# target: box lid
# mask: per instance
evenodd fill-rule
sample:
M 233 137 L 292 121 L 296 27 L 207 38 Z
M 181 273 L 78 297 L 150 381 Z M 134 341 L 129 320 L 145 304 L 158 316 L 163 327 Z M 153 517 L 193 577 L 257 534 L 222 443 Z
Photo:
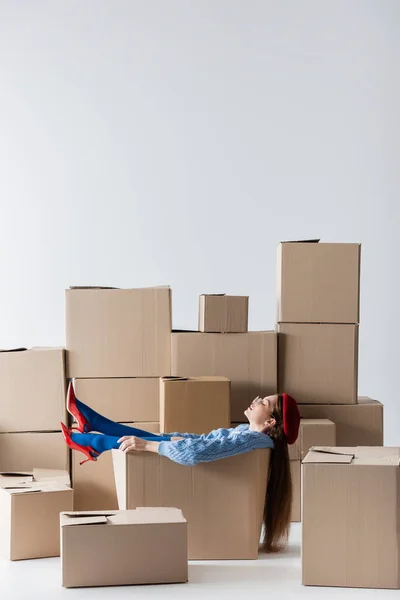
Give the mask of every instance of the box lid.
M 70 489 L 70 480 L 69 475 L 66 471 L 45 469 L 34 469 L 31 473 L 14 472 L 4 472 L 0 473 L 0 489 L 12 495 L 26 493 L 59 491 L 62 490 Z
M 61 526 L 98 525 L 98 524 L 109 525 L 119 525 L 163 523 L 186 523 L 186 519 L 184 518 L 181 510 L 173 507 L 139 507 L 133 510 L 107 511 L 65 512 L 61 514 Z
M 357 447 L 353 448 L 337 447 L 312 447 L 302 463 L 320 464 L 324 463 L 337 464 L 368 465 L 394 466 L 396 467 L 400 466 L 400 448 L 394 447 Z
M 281 241 L 282 244 L 296 243 L 319 243 L 320 241 L 320 239 L 306 239 L 302 240 L 289 240 Z

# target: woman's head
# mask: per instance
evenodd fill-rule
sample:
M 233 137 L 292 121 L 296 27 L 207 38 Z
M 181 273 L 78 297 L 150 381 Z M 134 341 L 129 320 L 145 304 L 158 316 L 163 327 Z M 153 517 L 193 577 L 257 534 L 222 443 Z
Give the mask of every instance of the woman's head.
M 262 397 L 256 397 L 244 413 L 248 420 L 251 427 L 267 433 L 276 423 L 277 417 L 280 417 L 278 412 L 279 394 Z
M 293 444 L 297 439 L 300 421 L 300 416 L 296 402 L 289 394 L 276 394 L 268 396 L 255 398 L 249 407 L 244 413 L 248 420 L 250 425 L 250 429 L 262 432 L 267 434 L 275 440 L 282 438 L 289 444 Z

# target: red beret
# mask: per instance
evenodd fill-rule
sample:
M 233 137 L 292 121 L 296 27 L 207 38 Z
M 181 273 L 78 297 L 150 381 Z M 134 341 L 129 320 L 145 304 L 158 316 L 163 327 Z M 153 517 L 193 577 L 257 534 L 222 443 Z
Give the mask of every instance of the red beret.
M 297 403 L 294 398 L 289 395 L 284 393 L 282 396 L 282 405 L 283 427 L 286 439 L 288 444 L 293 444 L 297 439 L 299 430 L 300 420 L 300 416 L 298 408 Z

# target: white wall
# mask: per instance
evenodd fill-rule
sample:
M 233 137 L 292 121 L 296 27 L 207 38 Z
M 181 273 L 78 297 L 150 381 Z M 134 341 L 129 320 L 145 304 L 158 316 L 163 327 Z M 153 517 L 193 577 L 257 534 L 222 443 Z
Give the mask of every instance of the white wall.
M 164 284 L 173 286 L 174 327 L 196 327 L 198 293 L 223 291 L 251 295 L 250 328 L 273 328 L 275 319 L 275 254 L 278 240 L 319 236 L 327 241 L 362 241 L 362 309 L 360 339 L 360 392 L 385 402 L 386 443 L 400 445 L 400 396 L 398 392 L 399 302 L 399 265 L 400 3 L 396 0 L 89 0 L 0 0 L 0 347 L 64 344 L 64 288 L 74 284 L 98 284 L 130 287 Z

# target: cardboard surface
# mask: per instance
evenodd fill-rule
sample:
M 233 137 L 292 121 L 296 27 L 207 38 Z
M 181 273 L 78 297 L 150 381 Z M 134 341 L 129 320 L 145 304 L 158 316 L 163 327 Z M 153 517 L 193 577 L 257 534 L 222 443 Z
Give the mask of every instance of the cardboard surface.
M 298 438 L 294 444 L 288 446 L 289 452 L 289 456 L 291 460 L 302 460 L 312 446 L 332 446 L 336 445 L 336 427 L 335 423 L 328 419 L 301 419 Z
M 270 450 L 257 450 L 248 453 L 191 467 L 183 466 L 157 454 L 147 453 L 132 453 L 124 454 L 118 451 L 113 451 L 114 466 L 119 504 L 121 509 L 142 506 L 175 506 L 181 509 L 188 522 L 188 552 L 190 560 L 227 559 L 257 559 L 264 505 L 270 454 Z
M 114 510 L 118 510 L 118 504 L 112 458 L 111 452 L 105 452 L 99 456 L 97 461 L 93 462 L 88 462 L 83 465 L 78 464 L 84 459 L 83 454 L 76 452 L 72 452 L 71 458 L 72 466 L 72 483 L 74 491 L 74 510 L 79 511 Z M 159 423 L 142 423 L 125 423 L 128 425 L 154 433 L 159 433 Z
M 12 351 L 0 351 L 0 379 L 1 383 L 0 404 L 0 432 L 9 432 L 57 430 L 60 426 L 60 422 L 65 420 L 65 351 L 61 348 L 34 348 L 30 350 Z
M 65 483 L 69 481 L 68 472 L 45 472 L 41 471 L 31 475 L 20 476 L 1 474 L 0 479 L 0 555 L 11 560 L 18 560 L 59 556 L 60 552 L 59 517 L 60 512 L 73 509 L 73 490 Z
M 156 377 L 170 374 L 171 328 L 171 292 L 169 288 L 127 289 L 78 289 L 66 289 L 66 323 L 67 371 L 68 377 L 96 378 L 129 377 Z
M 358 374 L 358 325 L 322 324 L 301 324 L 285 323 L 278 325 L 279 336 L 278 340 L 279 354 L 278 362 L 279 368 L 279 391 L 288 393 L 294 397 L 298 403 L 313 404 L 357 404 Z
M 201 295 L 199 299 L 199 332 L 229 333 L 242 333 L 248 331 L 248 296 L 231 296 L 223 294 L 217 294 L 215 295 Z
M 290 464 L 292 481 L 292 488 L 293 492 L 292 499 L 292 507 L 291 522 L 301 522 L 301 460 L 290 460 Z
M 302 582 L 306 585 L 399 589 L 400 585 L 400 539 L 398 533 L 400 518 L 400 448 L 361 447 L 336 448 L 314 448 L 303 461 L 302 564 Z
M 277 285 L 278 308 L 277 321 L 292 323 L 347 323 L 354 324 L 359 322 L 360 274 L 360 264 L 361 244 L 325 243 L 281 243 L 278 248 Z
M 225 377 L 210 377 L 182 378 L 160 378 L 160 428 L 164 433 L 179 432 L 187 432 L 201 434 L 207 434 L 214 429 L 230 427 L 230 380 Z
M 67 587 L 84 587 L 187 582 L 188 578 L 187 535 L 187 523 L 181 512 L 174 508 L 147 509 L 141 508 L 136 510 L 120 511 L 90 514 L 62 514 L 60 519 L 61 529 L 61 542 L 62 586 Z
M 312 419 L 319 418 L 328 419 L 334 422 L 336 426 L 336 444 L 339 446 L 382 446 L 384 438 L 383 433 L 383 405 L 379 402 L 370 398 L 364 397 L 359 397 L 358 404 L 352 405 L 305 405 L 303 404 L 299 405 L 300 416 L 305 419 Z
M 190 332 L 172 332 L 172 375 L 185 377 L 208 376 L 225 376 L 231 380 L 231 421 L 236 422 L 243 420 L 243 413 L 255 397 L 259 395 L 269 395 L 277 392 L 277 336 L 275 332 L 254 332 L 235 334 L 221 334 Z
M 67 447 L 62 437 L 61 432 L 35 432 L 31 433 L 0 433 L 0 471 L 31 471 L 36 467 L 48 469 L 64 470 L 69 471 L 69 456 Z
M 83 379 L 77 378 L 74 383 L 75 391 L 77 398 L 99 413 L 116 422 L 133 422 L 138 421 L 159 422 L 159 378 L 124 378 L 98 379 Z

